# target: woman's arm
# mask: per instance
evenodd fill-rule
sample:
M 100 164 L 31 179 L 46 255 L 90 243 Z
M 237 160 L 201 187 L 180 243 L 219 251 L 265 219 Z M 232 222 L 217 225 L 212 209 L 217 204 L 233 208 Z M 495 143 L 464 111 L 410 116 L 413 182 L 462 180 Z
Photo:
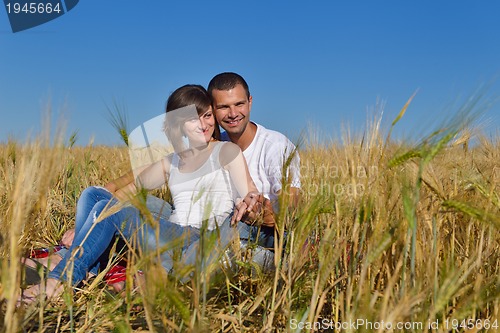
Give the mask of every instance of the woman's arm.
M 232 182 L 238 193 L 239 197 L 244 197 L 250 192 L 257 192 L 257 189 L 249 173 L 247 164 L 241 151 L 236 145 L 232 144 L 230 148 L 221 150 L 221 154 L 224 154 L 224 168 L 229 171 L 230 176 Z M 225 147 L 230 146 L 226 142 Z M 234 148 L 235 146 L 237 150 Z
M 254 210 L 260 212 L 262 207 L 263 197 L 258 191 L 249 173 L 246 161 L 240 149 L 237 145 L 230 143 L 225 143 L 221 151 L 221 165 L 223 165 L 225 169 L 229 171 L 230 177 L 233 184 L 237 191 L 240 198 L 235 202 L 235 210 L 231 222 L 232 225 L 243 219 L 243 218 Z
M 106 184 L 104 187 L 115 196 L 118 200 L 123 201 L 130 199 L 130 197 L 136 194 L 137 190 L 135 184 L 135 175 L 142 173 L 146 169 L 151 165 L 145 165 L 135 170 L 131 171 L 112 181 Z
M 144 165 L 134 170 L 130 171 L 116 179 L 113 180 L 104 185 L 104 189 L 105 188 L 110 192 L 114 194 L 118 191 L 130 185 L 130 184 L 135 182 L 135 175 L 139 174 L 149 167 L 151 165 Z
M 129 199 L 137 193 L 137 185 L 148 190 L 158 188 L 164 184 L 168 178 L 168 172 L 170 163 L 168 157 L 150 165 L 146 165 L 129 172 L 118 178 L 106 184 L 104 187 L 116 197 L 119 201 L 125 201 Z
M 138 187 L 148 190 L 151 190 L 159 188 L 168 182 L 171 160 L 172 156 L 170 155 L 154 163 L 146 168 L 141 172 L 139 174 L 135 180 L 134 184 Z

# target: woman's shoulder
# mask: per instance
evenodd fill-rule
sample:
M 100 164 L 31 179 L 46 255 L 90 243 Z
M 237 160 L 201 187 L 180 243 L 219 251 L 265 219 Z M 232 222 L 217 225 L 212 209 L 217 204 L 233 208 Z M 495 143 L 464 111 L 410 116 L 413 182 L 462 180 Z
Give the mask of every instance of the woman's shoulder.
M 170 172 L 170 168 L 171 166 L 174 162 L 174 160 L 176 153 L 170 153 L 162 158 L 159 162 L 162 164 L 167 174 Z
M 228 153 L 233 152 L 239 153 L 241 150 L 239 147 L 239 146 L 232 142 L 228 141 L 229 142 L 223 141 L 217 141 L 216 144 L 220 146 L 220 149 L 221 153 L 224 152 Z
M 220 142 L 216 143 L 218 144 L 220 148 L 219 159 L 221 166 L 225 166 L 231 162 L 241 154 L 241 150 L 238 145 L 235 144 L 231 142 Z

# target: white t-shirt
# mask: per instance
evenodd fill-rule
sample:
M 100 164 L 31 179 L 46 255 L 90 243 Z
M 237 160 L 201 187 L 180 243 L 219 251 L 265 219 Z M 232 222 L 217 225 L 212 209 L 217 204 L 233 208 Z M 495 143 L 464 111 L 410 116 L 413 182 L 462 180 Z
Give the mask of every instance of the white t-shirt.
M 271 200 L 275 212 L 279 211 L 278 200 L 278 194 L 282 189 L 281 179 L 283 166 L 287 158 L 295 151 L 295 154 L 287 171 L 289 172 L 290 186 L 296 188 L 300 188 L 300 158 L 298 154 L 295 150 L 295 145 L 285 136 L 279 132 L 267 129 L 259 124 L 253 123 L 258 127 L 255 136 L 252 142 L 243 152 L 249 168 L 249 172 L 258 190 L 267 198 Z M 221 135 L 222 141 L 231 141 L 225 131 Z

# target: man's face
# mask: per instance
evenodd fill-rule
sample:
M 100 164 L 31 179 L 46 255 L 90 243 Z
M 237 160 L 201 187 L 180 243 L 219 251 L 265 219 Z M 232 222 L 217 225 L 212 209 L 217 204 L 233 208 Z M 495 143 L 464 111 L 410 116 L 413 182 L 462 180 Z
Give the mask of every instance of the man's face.
M 213 90 L 212 93 L 215 114 L 218 122 L 227 133 L 231 136 L 235 135 L 240 136 L 243 134 L 249 122 L 249 119 L 252 102 L 252 97 L 247 98 L 246 92 L 242 85 L 237 85 L 229 90 Z

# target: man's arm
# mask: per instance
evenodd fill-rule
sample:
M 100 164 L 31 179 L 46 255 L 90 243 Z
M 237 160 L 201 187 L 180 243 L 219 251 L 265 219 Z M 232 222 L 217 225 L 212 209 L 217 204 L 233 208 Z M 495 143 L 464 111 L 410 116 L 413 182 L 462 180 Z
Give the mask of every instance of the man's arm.
M 286 146 L 280 147 L 272 146 L 276 149 L 266 155 L 265 162 L 267 165 L 267 176 L 272 188 L 279 185 L 281 189 L 283 165 L 287 164 L 286 170 L 287 174 L 288 182 L 285 187 L 285 195 L 287 195 L 288 209 L 293 210 L 298 204 L 300 197 L 300 157 L 294 145 L 288 140 Z M 255 205 L 253 211 L 246 215 L 242 221 L 251 224 L 259 223 L 268 227 L 274 227 L 276 222 L 276 217 L 273 208 L 273 203 L 268 199 L 264 198 L 260 201 L 261 205 Z M 282 190 L 277 191 L 278 196 L 282 194 Z M 282 159 L 280 156 L 284 156 Z

